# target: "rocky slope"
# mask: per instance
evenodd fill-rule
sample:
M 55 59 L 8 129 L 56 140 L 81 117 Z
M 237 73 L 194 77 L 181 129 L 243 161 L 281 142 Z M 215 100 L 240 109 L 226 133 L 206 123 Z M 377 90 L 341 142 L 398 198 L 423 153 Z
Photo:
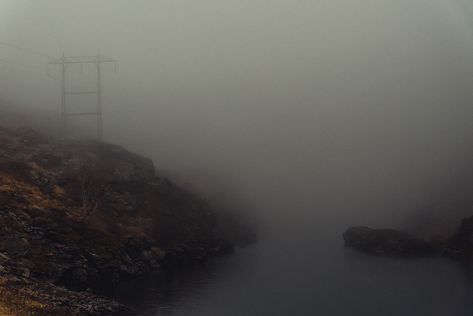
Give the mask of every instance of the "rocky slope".
M 153 270 L 203 262 L 210 256 L 231 252 L 234 245 L 223 232 L 217 215 L 204 201 L 156 174 L 153 164 L 150 160 L 129 152 L 118 146 L 92 141 L 64 141 L 43 136 L 28 128 L 12 129 L 0 128 L 0 310 L 3 314 L 24 315 L 112 315 L 126 308 L 115 302 L 95 295 L 124 279 L 144 274 Z

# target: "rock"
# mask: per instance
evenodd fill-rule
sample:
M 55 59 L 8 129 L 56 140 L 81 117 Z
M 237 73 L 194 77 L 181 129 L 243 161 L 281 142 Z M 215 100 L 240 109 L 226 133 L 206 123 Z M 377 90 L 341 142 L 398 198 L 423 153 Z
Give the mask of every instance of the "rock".
M 473 242 L 473 216 L 469 217 L 468 217 L 462 220 L 462 222 L 459 228 L 458 235 L 462 236 L 463 238 L 468 239 L 472 244 Z
M 61 276 L 57 283 L 60 285 L 65 287 L 70 290 L 77 291 L 83 291 L 92 286 L 96 286 L 97 280 L 98 279 L 96 271 L 78 266 L 80 267 L 72 267 L 64 271 Z
M 10 257 L 4 253 L 0 252 L 0 263 L 6 263 L 9 259 L 10 261 Z
M 126 238 L 123 244 L 123 248 L 126 253 L 130 258 L 134 259 L 140 257 L 143 253 L 144 250 L 149 250 L 152 246 L 152 242 L 151 242 L 145 238 L 141 237 L 130 237 Z
M 346 247 L 354 248 L 360 251 L 375 255 L 384 255 L 406 257 L 424 256 L 433 255 L 438 252 L 438 247 L 430 242 L 418 239 L 405 232 L 391 229 L 373 229 L 366 227 L 351 227 L 343 235 Z
M 166 256 L 166 252 L 163 250 L 157 247 L 153 247 L 149 250 L 156 256 L 157 260 L 164 260 L 165 256 Z
M 22 277 L 29 278 L 31 275 L 31 273 L 29 269 L 27 268 L 23 268 L 22 270 L 21 268 L 20 274 Z
M 443 252 L 444 256 L 454 259 L 463 260 L 468 260 L 473 258 L 473 216 L 463 219 L 458 231 L 449 241 L 447 246 Z

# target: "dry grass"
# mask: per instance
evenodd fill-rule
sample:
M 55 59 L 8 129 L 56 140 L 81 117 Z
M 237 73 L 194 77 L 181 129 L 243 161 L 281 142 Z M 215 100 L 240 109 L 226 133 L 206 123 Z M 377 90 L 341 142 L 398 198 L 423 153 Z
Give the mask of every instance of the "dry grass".
M 0 288 L 0 316 L 11 316 L 44 315 L 56 315 L 56 313 L 52 310 L 47 305 L 30 298 L 22 296 L 20 292 L 16 290 L 11 290 L 3 288 Z

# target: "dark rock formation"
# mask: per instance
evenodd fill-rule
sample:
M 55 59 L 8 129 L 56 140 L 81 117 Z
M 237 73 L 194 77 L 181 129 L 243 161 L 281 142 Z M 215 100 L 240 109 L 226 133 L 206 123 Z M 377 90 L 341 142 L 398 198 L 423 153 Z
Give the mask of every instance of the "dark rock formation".
M 406 257 L 424 256 L 433 255 L 438 252 L 438 247 L 433 243 L 418 239 L 405 232 L 389 229 L 373 229 L 366 227 L 351 227 L 343 235 L 346 246 L 352 248 L 374 255 L 384 255 Z
M 458 231 L 449 241 L 447 246 L 443 252 L 444 256 L 454 259 L 463 260 L 469 260 L 473 259 L 473 216 L 463 219 Z
M 0 128 L 0 290 L 7 298 L 14 288 L 16 293 L 30 293 L 32 288 L 48 289 L 52 292 L 29 297 L 38 306 L 51 306 L 56 293 L 66 301 L 70 296 L 69 307 L 61 310 L 79 310 L 81 302 L 74 300 L 82 295 L 71 295 L 72 291 L 102 291 L 123 279 L 135 277 L 163 267 L 200 263 L 212 256 L 232 252 L 234 244 L 226 238 L 215 212 L 201 199 L 157 174 L 151 161 L 117 146 L 93 141 L 64 141 L 45 137 L 29 129 L 8 130 Z M 98 298 L 91 315 L 100 310 L 99 302 L 109 302 Z M 90 302 L 94 297 L 90 292 L 84 296 Z M 106 303 L 110 306 L 119 306 L 115 303 Z

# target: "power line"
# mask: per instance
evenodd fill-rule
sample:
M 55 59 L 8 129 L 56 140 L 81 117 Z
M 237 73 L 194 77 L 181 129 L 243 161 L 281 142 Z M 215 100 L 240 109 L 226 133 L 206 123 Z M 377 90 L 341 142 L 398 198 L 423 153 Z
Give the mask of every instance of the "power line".
M 0 44 L 0 45 L 25 52 L 28 53 L 43 57 L 44 58 L 52 59 L 54 57 L 45 53 L 31 49 L 22 47 L 16 45 L 1 41 Z
M 18 71 L 25 71 L 30 74 L 32 74 L 38 77 L 45 78 L 47 76 L 43 73 L 38 72 L 32 70 L 32 67 L 15 61 L 2 58 L 0 58 L 0 67 L 10 68 L 11 69 L 15 69 Z M 53 78 L 49 75 L 47 75 L 48 78 Z

